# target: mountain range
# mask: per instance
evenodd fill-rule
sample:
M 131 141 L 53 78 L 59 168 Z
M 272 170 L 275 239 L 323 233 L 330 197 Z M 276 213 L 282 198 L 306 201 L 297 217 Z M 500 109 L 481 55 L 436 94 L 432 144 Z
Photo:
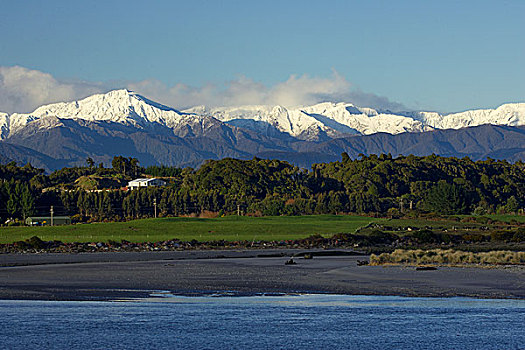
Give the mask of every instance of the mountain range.
M 202 106 L 180 111 L 158 103 L 128 90 L 117 90 L 106 93 L 94 95 L 78 101 L 45 105 L 28 114 L 12 114 L 0 113 L 0 163 L 14 160 L 20 163 L 31 163 L 48 171 L 66 166 L 84 165 L 87 157 L 108 165 L 114 155 L 137 157 L 142 165 L 161 164 L 183 166 L 197 166 L 207 159 L 230 157 L 246 159 L 254 157 L 283 159 L 308 168 L 312 163 L 339 160 L 341 152 L 346 152 L 352 157 L 362 154 L 380 153 L 425 155 L 433 153 L 445 156 L 506 159 L 513 161 L 525 159 L 525 103 L 505 104 L 495 109 L 473 110 L 445 115 L 433 112 L 409 112 L 397 113 L 361 107 L 348 103 L 325 103 L 294 108 L 278 106 L 252 106 L 213 108 Z

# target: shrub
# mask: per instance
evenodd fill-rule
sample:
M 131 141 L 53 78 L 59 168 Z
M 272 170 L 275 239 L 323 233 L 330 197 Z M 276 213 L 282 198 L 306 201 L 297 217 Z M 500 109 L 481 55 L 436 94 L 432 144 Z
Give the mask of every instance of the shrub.
M 387 211 L 386 215 L 392 218 L 394 218 L 396 219 L 401 217 L 401 215 L 400 211 L 396 208 L 389 208 Z
M 476 242 L 480 242 L 484 241 L 484 236 L 480 234 L 466 234 L 462 236 L 463 241 Z
M 41 249 L 45 248 L 46 245 L 44 241 L 42 241 L 38 236 L 34 236 L 30 238 L 25 241 L 33 248 L 37 249 Z
M 501 230 L 499 231 L 493 231 L 490 236 L 491 236 L 491 241 L 508 241 L 512 239 L 514 235 L 514 232 L 510 231 Z
M 418 243 L 426 244 L 431 243 L 440 243 L 441 241 L 441 236 L 428 229 L 423 229 L 413 233 L 412 236 Z
M 490 220 L 491 222 L 490 218 L 484 216 L 480 216 L 475 218 L 475 221 L 482 224 L 489 224 Z
M 512 241 L 517 242 L 524 242 L 525 240 L 525 228 L 519 228 L 515 234 L 513 235 L 512 240 Z
M 397 235 L 390 233 L 384 232 L 380 230 L 372 230 L 368 236 L 368 239 L 371 244 L 390 244 L 399 238 Z
M 422 264 L 525 264 L 525 252 L 501 251 L 482 252 L 478 253 L 450 250 L 445 250 L 437 249 L 424 251 L 422 250 L 407 250 L 397 249 L 391 253 L 384 253 L 379 255 L 371 254 L 370 261 L 370 265 L 393 264 L 413 264 L 417 265 Z
M 323 242 L 325 240 L 323 236 L 319 234 L 313 234 L 303 240 L 305 243 L 314 244 L 319 244 Z
M 475 208 L 473 212 L 474 215 L 483 215 L 487 214 L 487 210 L 483 206 L 479 206 Z

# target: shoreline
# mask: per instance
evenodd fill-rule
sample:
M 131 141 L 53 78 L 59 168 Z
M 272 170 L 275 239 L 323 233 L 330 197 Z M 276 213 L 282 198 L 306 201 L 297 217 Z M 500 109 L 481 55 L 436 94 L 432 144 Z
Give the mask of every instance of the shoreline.
M 235 295 L 286 294 L 386 295 L 416 297 L 469 297 L 487 299 L 525 299 L 525 268 L 521 266 L 486 269 L 475 267 L 440 267 L 432 271 L 417 271 L 415 267 L 397 266 L 358 266 L 357 261 L 366 258 L 353 251 L 338 250 L 337 255 L 316 256 L 315 252 L 330 253 L 322 250 L 266 249 L 262 250 L 227 250 L 159 252 L 63 254 L 0 254 L 0 300 L 80 300 L 103 301 L 150 298 L 152 293 L 162 291 L 181 296 L 202 296 L 220 293 L 229 293 Z M 314 251 L 313 259 L 294 257 L 295 265 L 284 265 L 290 256 Z

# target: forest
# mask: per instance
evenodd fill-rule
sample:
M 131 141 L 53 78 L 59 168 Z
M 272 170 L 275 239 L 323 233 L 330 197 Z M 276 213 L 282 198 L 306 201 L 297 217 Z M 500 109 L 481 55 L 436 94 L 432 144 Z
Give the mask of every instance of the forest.
M 141 167 L 136 158 L 114 157 L 110 168 L 93 162 L 89 157 L 85 166 L 59 169 L 49 174 L 29 164 L 20 166 L 13 162 L 0 166 L 0 219 L 2 224 L 18 224 L 28 216 L 48 216 L 52 205 L 55 215 L 68 215 L 76 222 L 119 221 L 157 216 L 218 216 L 234 214 L 260 216 L 356 213 L 382 217 L 417 216 L 431 213 L 439 215 L 466 214 L 480 215 L 498 213 L 522 213 L 525 205 L 525 163 L 488 159 L 476 162 L 468 158 L 442 157 L 434 155 L 424 156 L 361 155 L 355 160 L 343 152 L 341 161 L 315 164 L 310 170 L 294 166 L 284 161 L 263 159 L 240 160 L 228 158 L 208 161 L 197 169 L 162 166 Z M 157 177 L 167 181 L 167 186 L 143 188 L 131 191 L 125 189 L 127 182 L 138 177 Z

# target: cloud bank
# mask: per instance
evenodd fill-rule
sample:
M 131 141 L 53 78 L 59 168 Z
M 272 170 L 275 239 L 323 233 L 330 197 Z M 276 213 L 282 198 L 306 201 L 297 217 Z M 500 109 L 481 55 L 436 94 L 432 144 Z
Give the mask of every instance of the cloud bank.
M 102 84 L 79 81 L 75 82 L 59 81 L 49 74 L 37 70 L 33 70 L 18 66 L 10 67 L 4 67 L 0 66 L 0 111 L 8 113 L 18 112 L 21 113 L 27 113 L 42 105 L 51 103 L 76 100 L 105 90 Z
M 229 82 L 223 86 L 208 84 L 202 87 L 196 87 L 180 84 L 170 87 L 157 80 L 148 80 L 128 84 L 128 88 L 165 104 L 181 109 L 201 105 L 205 105 L 210 107 L 250 105 L 281 105 L 287 107 L 310 105 L 322 102 L 351 102 L 358 106 L 386 109 L 397 111 L 408 109 L 401 104 L 391 101 L 387 98 L 371 93 L 366 93 L 354 88 L 344 77 L 334 71 L 329 78 L 319 78 L 306 75 L 297 76 L 292 74 L 287 80 L 268 87 L 247 77 L 243 76 Z
M 292 75 L 287 80 L 268 87 L 247 77 L 242 76 L 223 85 L 208 84 L 201 87 L 195 87 L 182 84 L 168 86 L 160 81 L 152 79 L 137 82 L 111 83 L 60 80 L 47 73 L 18 66 L 0 67 L 0 111 L 10 113 L 27 113 L 42 105 L 57 102 L 77 100 L 96 93 L 101 93 L 120 88 L 127 88 L 154 100 L 175 108 L 182 109 L 200 105 L 205 105 L 211 107 L 249 105 L 280 105 L 288 107 L 313 104 L 326 101 L 339 102 L 350 102 L 360 106 L 397 111 L 407 109 L 401 104 L 391 101 L 387 98 L 355 89 L 349 82 L 334 70 L 329 78 L 319 78 L 306 75 L 297 76 Z

